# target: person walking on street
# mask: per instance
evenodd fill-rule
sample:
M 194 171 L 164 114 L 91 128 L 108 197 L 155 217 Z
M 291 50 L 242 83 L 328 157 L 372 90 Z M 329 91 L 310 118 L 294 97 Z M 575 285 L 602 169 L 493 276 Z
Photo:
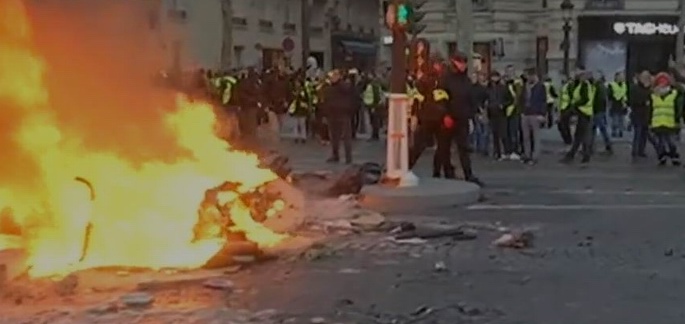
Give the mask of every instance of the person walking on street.
M 476 108 L 476 114 L 473 121 L 472 146 L 475 151 L 476 152 L 484 156 L 489 156 L 490 130 L 490 124 L 488 119 L 487 110 L 485 106 L 487 95 L 488 77 L 484 74 L 478 74 L 476 77 L 477 79 L 473 89 Z
M 505 79 L 507 91 L 505 99 L 505 109 L 504 107 L 506 121 L 505 148 L 505 159 L 507 160 L 520 161 L 521 158 L 519 154 L 520 150 L 519 142 L 520 124 L 520 96 L 522 89 L 522 83 L 516 79 Z
M 356 104 L 359 96 L 355 96 L 355 91 L 350 83 L 343 81 L 339 70 L 334 70 L 330 75 L 330 85 L 326 86 L 324 90 L 321 106 L 323 115 L 326 119 L 329 127 L 332 153 L 331 157 L 327 161 L 330 163 L 336 163 L 340 161 L 339 152 L 341 141 L 344 149 L 345 161 L 348 165 L 352 163 L 352 119 L 357 110 Z
M 446 72 L 441 83 L 441 88 L 445 90 L 449 98 L 446 106 L 448 115 L 454 121 L 455 133 L 455 140 L 460 163 L 465 180 L 482 186 L 483 184 L 473 173 L 469 151 L 468 134 L 469 136 L 469 121 L 473 118 L 475 105 L 474 98 L 472 92 L 472 86 L 468 76 L 467 66 L 468 60 L 464 54 L 459 53 L 449 59 L 449 68 Z
M 506 141 L 506 120 L 504 108 L 505 108 L 505 98 L 507 94 L 507 86 L 503 84 L 500 75 L 496 70 L 490 74 L 490 81 L 486 90 L 486 100 L 485 105 L 487 109 L 487 115 L 490 122 L 490 126 L 492 133 L 493 157 L 497 160 L 502 160 L 505 153 Z
M 307 140 L 307 124 L 309 116 L 311 112 L 311 100 L 308 92 L 301 80 L 295 80 L 294 87 L 293 99 L 289 106 L 288 112 L 293 118 L 295 122 L 294 132 L 295 138 L 295 143 L 305 144 Z
M 556 89 L 553 84 L 551 79 L 548 75 L 544 80 L 544 84 L 546 91 L 547 102 L 546 125 L 547 128 L 552 128 L 555 118 L 555 104 L 558 98 L 558 94 Z
M 540 130 L 545 123 L 547 111 L 547 91 L 544 84 L 540 82 L 536 70 L 532 69 L 527 72 L 527 81 L 525 85 L 521 96 L 522 100 L 522 105 L 521 128 L 523 136 L 524 162 L 528 164 L 536 164 L 539 158 L 542 144 L 540 136 Z
M 376 77 L 371 76 L 366 80 L 366 84 L 362 95 L 362 99 L 365 110 L 368 115 L 372 130 L 370 141 L 378 141 L 382 124 L 382 111 L 381 104 L 383 95 L 381 86 Z
M 573 90 L 577 84 L 577 80 L 575 79 L 569 79 L 564 82 L 560 92 L 559 105 L 559 115 L 557 123 L 557 127 L 561 137 L 566 147 L 563 152 L 566 153 L 570 150 L 573 140 L 571 133 L 570 125 L 573 114 L 573 109 L 570 109 Z
M 435 138 L 437 145 L 433 158 L 433 170 L 432 174 L 434 178 L 439 178 L 443 176 L 448 179 L 455 179 L 456 175 L 451 160 L 451 147 L 454 136 L 454 123 L 450 116 L 446 114 L 446 104 L 449 98 L 446 92 L 438 86 L 438 74 L 432 73 L 417 81 L 417 89 L 422 96 L 423 100 L 419 103 L 419 107 L 416 112 L 418 123 L 416 130 L 414 134 L 415 138 L 409 153 L 409 168 L 413 168 L 426 148 L 430 146 Z
M 682 93 L 673 87 L 671 77 L 667 74 L 662 72 L 656 75 L 654 82 L 654 89 L 651 95 L 650 124 L 650 129 L 654 134 L 659 165 L 663 166 L 670 160 L 673 166 L 681 166 L 680 157 L 674 139 L 678 132 L 682 115 L 683 98 Z
M 639 74 L 637 84 L 633 86 L 629 92 L 629 101 L 631 109 L 631 113 L 630 117 L 633 130 L 632 155 L 634 159 L 647 157 L 645 150 L 647 140 L 655 146 L 654 139 L 649 131 L 649 127 L 652 93 L 652 75 L 647 71 L 643 71 Z
M 605 84 L 604 76 L 600 75 L 594 80 L 589 81 L 593 83 L 595 90 L 595 96 L 593 100 L 593 119 L 592 142 L 592 151 L 594 152 L 596 134 L 598 130 L 604 142 L 605 147 L 605 151 L 608 155 L 613 153 L 611 138 L 609 135 L 607 117 L 607 111 L 606 107 L 607 103 L 607 88 Z
M 572 163 L 578 150 L 582 148 L 582 158 L 581 163 L 586 164 L 590 162 L 591 154 L 591 146 L 593 125 L 592 121 L 593 115 L 593 108 L 595 93 L 594 85 L 589 80 L 589 75 L 584 71 L 579 71 L 579 80 L 573 91 L 571 104 L 574 113 L 577 118 L 577 122 L 572 146 L 569 151 L 562 160 L 563 163 Z
M 624 122 L 627 110 L 628 92 L 628 87 L 625 80 L 625 75 L 621 72 L 617 72 L 614 77 L 614 81 L 610 82 L 608 88 L 609 109 L 611 124 L 611 135 L 615 138 L 622 138 L 625 128 Z

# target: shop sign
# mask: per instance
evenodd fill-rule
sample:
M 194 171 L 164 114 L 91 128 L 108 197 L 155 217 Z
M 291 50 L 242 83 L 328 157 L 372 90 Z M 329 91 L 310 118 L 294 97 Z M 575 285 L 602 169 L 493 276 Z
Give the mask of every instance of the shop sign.
M 613 24 L 613 29 L 617 34 L 622 35 L 626 34 L 629 35 L 676 35 L 679 30 L 678 26 L 673 24 L 667 23 L 658 23 L 648 22 L 644 23 L 636 22 L 617 22 Z

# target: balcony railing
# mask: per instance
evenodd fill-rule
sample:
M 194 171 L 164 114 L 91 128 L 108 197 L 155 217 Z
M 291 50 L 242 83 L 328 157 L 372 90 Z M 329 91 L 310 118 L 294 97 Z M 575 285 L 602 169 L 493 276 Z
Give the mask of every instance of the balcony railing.
M 242 17 L 233 17 L 232 19 L 233 27 L 237 29 L 243 30 L 247 28 L 248 22 L 246 18 Z
M 274 28 L 273 22 L 269 20 L 260 19 L 258 23 L 260 31 L 265 32 L 273 32 Z
M 292 23 L 283 23 L 283 30 L 285 34 L 294 34 L 297 32 L 297 28 L 296 24 Z
M 625 0 L 586 0 L 584 8 L 586 10 L 621 10 L 625 8 Z
M 479 12 L 488 11 L 491 9 L 491 4 L 492 6 L 491 0 L 472 0 L 472 5 L 474 13 L 475 12 Z
M 313 26 L 311 27 L 310 28 L 310 36 L 313 37 L 322 37 L 324 34 L 324 28 L 322 27 L 317 26 Z

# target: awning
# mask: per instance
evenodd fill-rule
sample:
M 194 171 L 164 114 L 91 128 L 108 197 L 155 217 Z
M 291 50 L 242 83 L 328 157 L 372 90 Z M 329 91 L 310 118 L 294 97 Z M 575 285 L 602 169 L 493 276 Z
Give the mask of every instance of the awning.
M 362 42 L 356 41 L 346 41 L 342 40 L 341 43 L 345 49 L 349 52 L 353 54 L 366 55 L 375 55 L 377 50 L 375 45 L 371 43 Z

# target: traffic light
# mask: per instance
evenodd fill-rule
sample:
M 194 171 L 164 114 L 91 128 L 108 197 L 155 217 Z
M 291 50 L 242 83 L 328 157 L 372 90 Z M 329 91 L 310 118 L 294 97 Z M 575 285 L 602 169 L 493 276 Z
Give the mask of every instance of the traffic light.
M 425 24 L 421 24 L 421 22 L 427 14 L 421 10 L 424 5 L 429 1 L 427 0 L 406 0 L 408 17 L 407 26 L 406 31 L 411 35 L 416 36 L 425 30 L 426 26 Z
M 427 0 L 403 0 L 398 3 L 384 2 L 383 4 L 383 8 L 386 14 L 386 25 L 390 28 L 400 28 L 412 35 L 417 35 L 423 31 L 427 26 L 419 22 L 425 17 L 425 13 L 420 11 L 423 6 L 429 1 Z

